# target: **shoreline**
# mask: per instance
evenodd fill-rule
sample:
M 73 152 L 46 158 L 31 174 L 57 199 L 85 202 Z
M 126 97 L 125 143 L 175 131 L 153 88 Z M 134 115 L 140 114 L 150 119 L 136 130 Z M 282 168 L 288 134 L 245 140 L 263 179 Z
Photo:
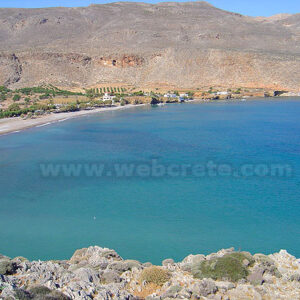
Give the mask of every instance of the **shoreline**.
M 56 113 L 52 113 L 45 115 L 40 116 L 34 119 L 29 119 L 25 120 L 19 117 L 0 119 L 0 137 L 5 135 L 19 132 L 28 129 L 36 127 L 43 127 L 54 123 L 61 122 L 71 119 L 92 114 L 127 109 L 135 107 L 139 107 L 147 104 L 141 104 L 135 105 L 129 104 L 125 106 L 120 106 L 103 108 L 99 108 L 92 110 L 83 110 L 74 112 Z
M 103 108 L 98 108 L 91 110 L 82 110 L 74 112 L 55 113 L 51 113 L 46 115 L 39 116 L 34 119 L 29 119 L 25 120 L 20 117 L 8 118 L 0 119 L 0 137 L 3 136 L 14 133 L 17 133 L 24 130 L 36 127 L 43 127 L 54 123 L 66 121 L 66 120 L 88 115 L 93 114 L 126 109 L 148 105 L 150 104 L 139 104 L 135 105 L 131 104 L 127 104 L 129 105 Z M 226 100 L 228 99 L 220 100 L 207 100 L 199 98 L 195 98 L 184 103 L 184 104 L 197 102 L 201 103 L 231 101 L 243 101 L 240 99 L 236 99 Z M 274 99 L 274 97 L 264 98 L 255 97 L 246 98 L 246 101 L 261 100 Z M 284 100 L 288 98 L 296 98 L 300 99 L 300 97 L 276 97 L 276 100 Z M 168 102 L 164 104 L 169 104 Z

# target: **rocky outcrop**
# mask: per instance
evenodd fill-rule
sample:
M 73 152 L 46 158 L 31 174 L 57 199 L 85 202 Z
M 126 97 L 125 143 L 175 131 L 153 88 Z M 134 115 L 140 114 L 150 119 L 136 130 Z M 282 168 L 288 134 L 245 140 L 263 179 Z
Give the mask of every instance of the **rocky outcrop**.
M 300 15 L 289 15 L 271 18 L 253 18 L 221 10 L 205 2 L 190 2 L 186 3 L 161 3 L 157 4 L 133 3 L 115 3 L 77 8 L 13 9 L 0 9 L 0 82 L 13 88 L 37 85 L 45 83 L 63 87 L 86 87 L 101 84 L 127 84 L 142 87 L 156 87 L 167 86 L 176 88 L 197 88 L 215 86 L 230 88 L 248 87 L 292 91 L 300 91 L 299 83 L 300 79 Z
M 3 84 L 5 86 L 9 86 L 14 84 L 20 81 L 22 74 L 22 64 L 21 64 L 19 59 L 14 53 L 9 55 L 3 54 L 0 53 L 0 80 Z
M 58 261 L 30 261 L 21 257 L 13 259 L 0 255 L 0 299 L 133 299 L 214 299 L 218 300 L 227 299 L 300 299 L 300 260 L 289 254 L 284 250 L 271 255 L 256 254 L 252 255 L 247 252 L 237 252 L 232 248 L 223 250 L 206 256 L 202 255 L 190 255 L 180 262 L 176 262 L 172 259 L 167 259 L 162 262 L 162 266 L 154 267 L 149 263 L 143 263 L 133 260 L 124 260 L 113 250 L 95 246 L 76 251 L 70 260 Z

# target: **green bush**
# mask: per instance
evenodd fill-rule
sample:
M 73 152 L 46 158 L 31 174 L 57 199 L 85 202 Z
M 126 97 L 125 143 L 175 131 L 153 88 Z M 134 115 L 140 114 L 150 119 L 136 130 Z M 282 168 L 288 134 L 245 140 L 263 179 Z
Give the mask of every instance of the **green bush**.
M 195 264 L 192 268 L 192 273 L 195 278 L 201 278 L 199 279 L 207 278 L 211 278 L 215 280 L 227 280 L 235 282 L 241 279 L 245 278 L 249 275 L 247 268 L 243 263 L 246 258 L 251 266 L 254 262 L 253 258 L 249 254 L 235 252 L 235 253 L 226 254 L 222 257 L 212 259 L 200 262 L 201 263 Z
M 40 100 L 47 99 L 51 96 L 50 95 L 49 93 L 45 93 L 45 94 L 39 96 L 39 98 Z
M 26 95 L 37 94 L 45 94 L 54 96 L 59 95 L 64 95 L 62 96 L 71 95 L 84 95 L 81 93 L 77 92 L 73 92 L 65 90 L 60 89 L 52 85 L 47 86 L 49 87 L 27 87 L 16 90 L 16 91 Z
M 129 102 L 125 99 L 121 99 L 120 101 L 120 105 L 123 106 L 127 105 L 128 103 Z
M 84 110 L 88 108 L 90 106 L 86 103 L 80 103 L 79 105 L 79 109 Z
M 19 94 L 15 94 L 13 97 L 13 101 L 18 101 L 22 98 L 21 97 Z
M 79 110 L 76 104 L 68 104 L 67 106 L 60 108 L 60 112 L 72 112 L 77 111 Z
M 33 299 L 49 299 L 62 300 L 66 300 L 71 299 L 62 293 L 61 292 L 52 290 L 44 286 L 35 286 L 29 290 L 29 292 Z
M 8 107 L 8 111 L 16 111 L 20 110 L 20 106 L 18 104 L 14 103 L 12 104 Z
M 103 105 L 107 106 L 111 106 L 112 104 L 112 100 L 107 100 L 102 102 L 105 104 Z
M 144 96 L 144 92 L 142 91 L 137 91 L 139 92 L 134 92 L 133 95 L 136 96 Z
M 161 286 L 169 280 L 170 276 L 169 272 L 160 267 L 154 266 L 150 266 L 152 267 L 145 268 L 142 272 L 140 276 L 140 281 L 144 281 L 148 283 L 153 283 L 159 286 Z

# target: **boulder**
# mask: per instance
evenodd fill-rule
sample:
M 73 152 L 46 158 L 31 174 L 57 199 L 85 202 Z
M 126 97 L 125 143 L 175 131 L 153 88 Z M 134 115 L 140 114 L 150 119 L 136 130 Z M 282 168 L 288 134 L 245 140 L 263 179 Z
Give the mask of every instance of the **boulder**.
M 182 289 L 182 287 L 178 285 L 173 285 L 175 286 L 171 286 L 166 292 L 162 294 L 162 299 L 169 298 L 177 298 L 178 294 Z
M 259 285 L 263 284 L 264 280 L 263 279 L 264 270 L 263 269 L 258 267 L 259 268 L 255 268 L 247 277 L 247 280 L 253 285 Z
M 218 290 L 223 291 L 225 291 L 235 288 L 235 285 L 233 283 L 225 281 L 216 281 L 215 283 L 218 289 Z
M 162 265 L 164 266 L 173 265 L 175 263 L 173 259 L 166 259 L 162 261 Z
M 98 273 L 97 272 L 89 268 L 81 268 L 76 270 L 75 269 L 74 273 L 77 279 L 78 279 L 81 281 L 87 282 L 90 283 L 97 283 L 100 281 Z
M 142 265 L 140 262 L 133 260 L 126 260 L 124 261 L 120 261 L 114 262 L 108 265 L 108 269 L 113 270 L 121 274 L 122 273 L 129 270 L 132 270 L 133 268 L 142 269 Z
M 147 263 L 143 263 L 143 267 L 147 268 L 145 267 L 151 267 L 153 264 L 150 262 L 145 262 Z
M 110 262 L 115 261 L 121 261 L 122 259 L 115 251 L 107 248 L 103 248 L 96 246 L 93 247 L 85 248 L 77 250 L 74 254 L 70 260 L 70 263 L 75 264 L 79 264 L 77 263 L 83 262 L 90 265 L 94 267 L 96 267 L 101 263 L 105 262 L 106 261 Z
M 213 280 L 209 279 L 205 279 L 195 283 L 192 287 L 191 292 L 194 297 L 198 297 L 202 296 L 207 297 L 208 295 L 216 293 L 219 290 Z
M 281 275 L 278 270 L 275 264 L 275 261 L 269 257 L 265 255 L 261 254 L 256 254 L 252 257 L 254 257 L 256 263 L 256 267 L 261 269 L 263 270 L 263 274 L 267 273 L 273 276 L 280 277 Z
M 114 283 L 118 283 L 122 280 L 121 279 L 119 275 L 120 274 L 112 270 L 107 270 L 106 272 L 105 270 L 101 277 L 101 282 L 105 284 Z
M 191 272 L 192 269 L 194 265 L 198 264 L 205 260 L 205 256 L 203 255 L 197 254 L 199 255 L 190 255 L 183 259 L 183 261 L 178 264 L 181 270 L 189 272 Z
M 16 270 L 17 267 L 15 263 L 11 260 L 7 258 L 2 258 L 0 261 L 0 274 L 5 275 L 9 275 L 13 274 Z

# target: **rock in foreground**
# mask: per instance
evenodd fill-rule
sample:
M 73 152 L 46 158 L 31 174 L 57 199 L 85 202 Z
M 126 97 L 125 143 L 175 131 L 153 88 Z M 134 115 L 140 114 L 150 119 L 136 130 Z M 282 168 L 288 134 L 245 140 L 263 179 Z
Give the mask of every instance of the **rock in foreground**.
M 190 255 L 181 262 L 175 262 L 171 259 L 167 259 L 162 262 L 162 266 L 154 266 L 150 263 L 143 263 L 133 260 L 124 260 L 113 250 L 95 246 L 76 251 L 69 261 L 29 261 L 21 257 L 11 259 L 5 256 L 0 255 L 0 299 L 46 299 L 50 300 L 85 299 L 214 299 L 300 299 L 300 260 L 289 254 L 284 250 L 268 256 L 261 254 L 252 255 L 247 252 L 236 252 L 233 248 L 220 251 L 206 256 L 202 255 Z

